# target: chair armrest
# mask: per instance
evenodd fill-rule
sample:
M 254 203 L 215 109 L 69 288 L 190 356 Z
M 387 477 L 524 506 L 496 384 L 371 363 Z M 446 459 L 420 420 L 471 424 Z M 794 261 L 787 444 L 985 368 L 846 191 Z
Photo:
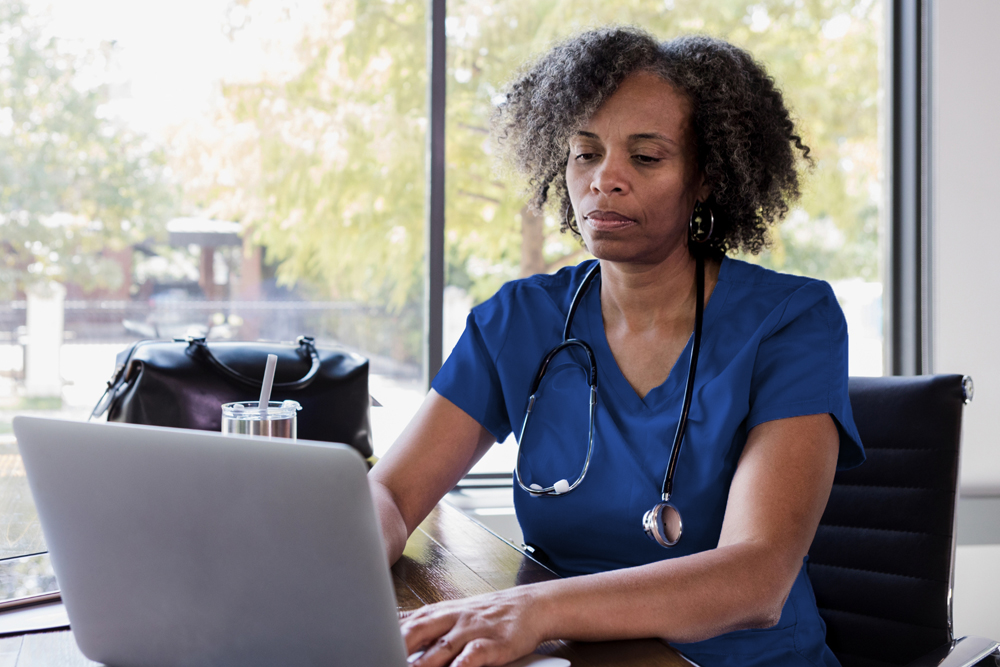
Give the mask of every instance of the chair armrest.
M 968 636 L 951 642 L 925 655 L 910 663 L 907 667 L 972 667 L 988 656 L 993 655 L 1000 656 L 998 649 L 1000 645 L 997 641 L 980 637 Z

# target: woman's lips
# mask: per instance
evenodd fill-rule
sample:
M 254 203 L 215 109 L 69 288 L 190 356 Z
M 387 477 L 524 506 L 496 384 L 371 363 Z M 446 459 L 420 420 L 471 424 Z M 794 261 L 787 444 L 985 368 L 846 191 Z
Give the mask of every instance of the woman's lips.
M 611 211 L 593 211 L 584 216 L 590 227 L 596 231 L 605 231 L 614 230 L 637 224 L 635 220 Z

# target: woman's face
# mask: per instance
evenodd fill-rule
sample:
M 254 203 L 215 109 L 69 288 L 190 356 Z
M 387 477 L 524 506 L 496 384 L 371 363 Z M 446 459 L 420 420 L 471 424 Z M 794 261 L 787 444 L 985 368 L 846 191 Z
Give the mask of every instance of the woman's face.
M 658 264 L 680 251 L 685 253 L 688 222 L 696 200 L 704 201 L 710 192 L 697 165 L 696 150 L 690 121 L 691 103 L 670 84 L 654 74 L 639 72 L 628 77 L 571 139 L 566 174 L 568 189 L 580 231 L 590 252 L 600 259 L 640 264 Z

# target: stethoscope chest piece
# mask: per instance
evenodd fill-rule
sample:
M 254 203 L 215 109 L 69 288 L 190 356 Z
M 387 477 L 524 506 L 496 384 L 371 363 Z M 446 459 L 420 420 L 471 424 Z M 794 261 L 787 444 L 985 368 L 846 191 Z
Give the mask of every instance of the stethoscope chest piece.
M 646 512 L 643 518 L 643 528 L 648 537 L 663 547 L 673 547 L 679 542 L 682 532 L 683 526 L 680 514 L 674 505 L 664 500 Z

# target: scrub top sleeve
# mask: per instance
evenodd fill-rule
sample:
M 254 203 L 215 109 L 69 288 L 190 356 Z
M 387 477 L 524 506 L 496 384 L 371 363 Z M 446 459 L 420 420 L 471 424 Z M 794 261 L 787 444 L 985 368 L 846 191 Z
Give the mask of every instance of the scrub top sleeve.
M 503 442 L 511 432 L 500 381 L 495 362 L 499 349 L 491 355 L 490 346 L 502 346 L 506 331 L 504 324 L 507 318 L 496 312 L 495 304 L 500 294 L 473 310 L 468 317 L 465 330 L 455 347 L 432 382 L 432 388 L 464 411 L 492 434 L 498 442 Z
M 762 338 L 758 348 L 750 389 L 750 409 L 747 419 L 747 431 L 765 421 L 806 415 L 828 413 L 834 418 L 841 439 L 837 469 L 850 468 L 861 464 L 865 457 L 853 418 L 848 393 L 848 353 L 846 321 L 830 285 L 821 281 L 811 281 L 791 294 L 773 315 L 773 326 Z

